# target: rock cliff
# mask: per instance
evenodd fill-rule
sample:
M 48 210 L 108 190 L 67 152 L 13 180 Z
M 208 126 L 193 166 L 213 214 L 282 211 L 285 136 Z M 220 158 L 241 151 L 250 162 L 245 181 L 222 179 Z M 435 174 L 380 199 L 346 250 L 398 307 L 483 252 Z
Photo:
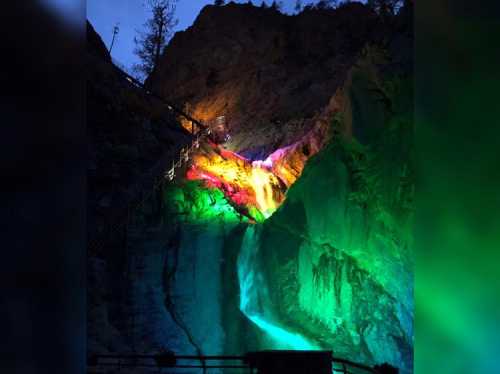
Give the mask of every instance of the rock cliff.
M 341 85 L 332 92 L 329 102 L 314 116 L 316 128 L 329 128 L 318 137 L 310 130 L 305 136 L 271 154 L 273 175 L 285 182 L 287 173 L 296 173 L 287 185 L 286 195 L 272 215 L 258 224 L 238 223 L 237 213 L 224 198 L 225 188 L 220 186 L 233 178 L 238 182 L 245 181 L 245 170 L 253 168 L 239 159 L 230 166 L 232 157 L 206 157 L 200 167 L 205 174 L 222 163 L 224 172 L 210 176 L 221 182 L 196 185 L 192 182 L 165 196 L 186 221 L 202 230 L 219 225 L 231 225 L 224 235 L 221 266 L 223 305 L 218 318 L 226 333 L 223 346 L 219 343 L 208 348 L 233 354 L 256 349 L 332 349 L 337 356 L 372 365 L 387 362 L 405 372 L 412 372 L 413 346 L 413 271 L 412 239 L 414 171 L 412 162 L 413 142 L 413 112 L 411 58 L 401 46 L 411 42 L 411 35 L 398 33 L 384 45 L 369 43 L 362 48 L 357 59 L 347 71 Z M 210 191 L 218 191 L 218 198 L 204 198 Z M 325 139 L 313 148 L 314 140 Z M 206 245 L 196 249 L 202 254 Z M 273 158 L 279 152 L 287 156 Z
M 231 140 L 221 147 L 202 146 L 192 157 L 192 167 L 133 216 L 125 255 L 94 259 L 91 266 L 95 292 L 93 306 L 101 302 L 108 307 L 93 310 L 92 334 L 95 350 L 106 352 L 153 352 L 168 348 L 180 354 L 242 354 L 252 349 L 331 349 L 336 356 L 371 365 L 388 362 L 406 372 L 412 372 L 413 322 L 413 281 L 412 236 L 414 171 L 412 162 L 413 140 L 411 9 L 404 9 L 390 24 L 384 23 L 366 6 L 354 2 L 333 10 L 308 10 L 292 17 L 246 4 L 230 4 L 222 7 L 206 6 L 190 29 L 175 35 L 164 52 L 160 69 L 148 82 L 154 90 L 184 106 L 195 117 L 209 122 L 219 115 L 226 115 L 231 127 Z M 251 220 L 250 208 L 263 208 L 262 197 L 275 203 L 260 219 Z M 144 146 L 132 135 L 128 145 L 140 147 L 140 152 L 156 158 L 155 147 Z M 146 107 L 141 115 L 151 114 L 152 107 Z M 265 181 L 270 179 L 272 187 L 268 190 Z M 130 165 L 138 165 L 132 156 Z
M 129 286 L 125 275 L 127 267 L 127 237 L 131 235 L 126 224 L 135 215 L 152 218 L 161 208 L 154 199 L 161 191 L 153 191 L 153 184 L 157 175 L 162 174 L 178 149 L 190 142 L 191 138 L 161 104 L 136 87 L 117 71 L 104 44 L 89 22 L 87 22 L 87 47 L 85 59 L 86 65 L 88 159 L 87 170 L 87 194 L 88 270 L 88 339 L 90 352 L 128 351 L 132 349 L 127 330 L 128 310 L 123 307 L 128 292 L 123 291 Z M 132 209 L 141 199 L 146 201 L 139 214 Z
M 156 90 L 166 97 L 175 100 L 193 113 L 196 118 L 209 121 L 220 115 L 225 115 L 230 125 L 232 140 L 226 145 L 230 149 L 249 156 L 263 158 L 276 149 L 299 139 L 315 125 L 311 119 L 327 105 L 331 98 L 342 85 L 350 68 L 367 42 L 375 38 L 380 28 L 376 15 L 367 7 L 359 3 L 351 3 L 334 10 L 310 10 L 290 17 L 270 8 L 265 9 L 246 4 L 231 3 L 223 7 L 209 6 L 203 8 L 193 25 L 185 31 L 177 33 L 165 50 L 157 74 L 149 78 Z

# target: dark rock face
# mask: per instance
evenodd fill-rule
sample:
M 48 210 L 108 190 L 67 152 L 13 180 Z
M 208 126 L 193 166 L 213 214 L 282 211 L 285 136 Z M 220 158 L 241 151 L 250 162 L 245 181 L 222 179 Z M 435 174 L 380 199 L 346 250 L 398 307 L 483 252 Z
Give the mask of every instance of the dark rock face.
M 126 277 L 128 267 L 134 271 L 133 256 L 127 252 L 127 242 L 158 221 L 161 207 L 157 200 L 159 191 L 153 191 L 153 184 L 171 163 L 179 148 L 188 144 L 191 138 L 161 104 L 149 97 L 119 74 L 114 66 L 104 44 L 91 25 L 87 21 L 87 45 L 86 66 L 87 78 L 88 180 L 87 224 L 89 245 L 88 288 L 89 322 L 88 326 L 89 348 L 91 352 L 124 352 L 132 350 L 130 336 L 134 331 L 129 328 L 130 310 L 123 306 L 129 302 L 130 292 L 136 292 Z M 138 211 L 132 210 L 141 200 L 146 201 Z M 141 235 L 144 240 L 153 240 L 151 233 Z M 159 235 L 157 241 L 161 241 L 163 236 Z M 129 222 L 135 221 L 139 222 L 133 225 Z M 130 227 L 136 229 L 132 233 Z
M 377 28 L 377 19 L 370 9 L 359 3 L 352 3 L 335 10 L 307 11 L 295 16 L 286 16 L 274 10 L 255 7 L 247 4 L 231 3 L 223 7 L 205 6 L 191 28 L 176 34 L 164 52 L 158 74 L 150 78 L 156 89 L 163 95 L 187 106 L 197 118 L 209 121 L 220 115 L 225 115 L 230 123 L 232 139 L 228 147 L 239 152 L 258 148 L 264 154 L 297 140 L 310 128 L 312 124 L 303 120 L 311 117 L 326 106 L 337 89 L 343 84 L 348 70 L 354 62 L 362 48 Z
M 104 61 L 111 62 L 111 57 L 104 43 L 100 37 L 96 32 L 91 23 L 87 21 L 86 23 L 87 49 L 87 53 L 93 55 L 100 57 Z
M 190 137 L 177 123 L 160 102 L 154 100 L 132 84 L 117 72 L 103 43 L 90 24 L 87 23 L 87 112 L 88 146 L 89 232 L 92 238 L 107 220 L 126 215 L 126 206 L 139 198 L 141 193 L 151 187 L 155 176 L 165 170 L 177 149 L 189 143 Z

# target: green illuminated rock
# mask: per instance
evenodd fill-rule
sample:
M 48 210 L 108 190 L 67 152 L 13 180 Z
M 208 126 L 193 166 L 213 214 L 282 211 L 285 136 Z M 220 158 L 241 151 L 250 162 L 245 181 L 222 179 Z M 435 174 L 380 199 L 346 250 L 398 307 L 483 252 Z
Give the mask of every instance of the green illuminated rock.
M 392 97 L 395 112 L 375 117 L 367 102 L 374 99 L 367 93 L 365 77 L 352 83 L 353 133 L 362 132 L 363 145 L 353 137 L 338 138 L 308 162 L 301 177 L 288 191 L 286 200 L 276 213 L 258 227 L 252 229 L 252 238 L 248 247 L 243 243 L 241 259 L 250 252 L 254 258 L 251 265 L 246 264 L 246 272 L 254 272 L 254 290 L 246 292 L 247 307 L 241 309 L 266 335 L 274 334 L 263 322 L 276 326 L 290 334 L 302 337 L 294 348 L 286 335 L 268 342 L 258 348 L 280 348 L 309 349 L 313 346 L 333 350 L 335 356 L 369 364 L 388 362 L 406 372 L 411 372 L 413 349 L 413 262 L 412 257 L 413 171 L 411 160 L 413 131 L 407 82 L 396 82 L 398 98 Z M 368 131 L 356 128 L 360 118 L 379 118 Z M 363 115 L 356 111 L 356 103 L 361 103 Z
M 166 216 L 172 216 L 176 217 L 176 221 L 181 221 L 190 224 L 215 223 L 223 223 L 248 222 L 248 218 L 239 214 L 229 203 L 222 192 L 215 188 L 207 188 L 203 186 L 202 182 L 196 181 L 185 181 L 178 185 L 168 186 L 164 192 L 164 199 L 167 205 Z
M 413 273 L 412 250 L 413 190 L 411 92 L 411 82 L 394 78 L 384 83 L 390 104 L 390 110 L 371 92 L 370 77 L 365 67 L 358 71 L 354 70 L 348 86 L 351 124 L 341 123 L 350 128 L 353 135 L 337 136 L 330 144 L 309 160 L 301 176 L 288 192 L 286 201 L 270 218 L 253 226 L 229 204 L 220 190 L 204 188 L 199 182 L 185 182 L 165 190 L 166 216 L 181 222 L 183 241 L 178 245 L 183 265 L 173 287 L 183 293 L 211 284 L 224 302 L 217 309 L 204 305 L 205 315 L 220 319 L 225 338 L 208 343 L 205 324 L 197 325 L 197 310 L 190 301 L 183 307 L 182 300 L 176 300 L 176 309 L 180 309 L 193 335 L 205 352 L 235 354 L 257 349 L 330 349 L 336 356 L 371 365 L 388 362 L 406 372 L 411 372 L 413 351 Z M 197 269 L 195 279 L 205 279 L 197 286 L 191 279 L 190 257 L 197 258 L 208 250 L 221 258 L 224 264 L 219 270 L 216 265 L 204 278 Z M 209 282 L 209 275 L 221 272 L 221 286 Z M 332 121 L 346 122 L 341 115 Z M 364 123 L 371 118 L 370 127 Z

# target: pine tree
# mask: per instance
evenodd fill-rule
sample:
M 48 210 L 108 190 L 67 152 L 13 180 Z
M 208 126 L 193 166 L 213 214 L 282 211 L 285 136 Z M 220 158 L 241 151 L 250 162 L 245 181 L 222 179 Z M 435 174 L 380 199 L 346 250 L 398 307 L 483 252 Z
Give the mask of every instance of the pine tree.
M 303 11 L 308 11 L 314 9 L 315 6 L 314 3 L 309 3 L 307 4 L 303 7 Z
M 273 1 L 272 6 L 271 4 L 271 9 L 278 10 L 276 11 L 281 11 L 283 5 L 281 1 L 277 2 L 278 1 Z
M 152 17 L 145 22 L 143 31 L 137 31 L 138 36 L 133 39 L 136 45 L 134 52 L 140 59 L 140 63 L 134 65 L 132 70 L 141 78 L 145 78 L 153 73 L 158 66 L 160 56 L 164 48 L 167 44 L 173 33 L 173 29 L 177 25 L 178 21 L 175 17 L 175 13 L 177 0 L 147 0 L 146 4 L 151 11 Z
M 381 15 L 381 17 L 388 17 L 396 14 L 397 12 L 402 6 L 404 2 L 403 0 L 368 0 L 367 5 L 369 6 Z
M 336 7 L 339 5 L 339 1 L 337 0 L 321 0 L 316 4 L 316 8 L 319 9 L 331 9 Z
M 296 2 L 294 8 L 294 9 L 296 13 L 300 13 L 302 9 L 302 0 L 296 0 Z

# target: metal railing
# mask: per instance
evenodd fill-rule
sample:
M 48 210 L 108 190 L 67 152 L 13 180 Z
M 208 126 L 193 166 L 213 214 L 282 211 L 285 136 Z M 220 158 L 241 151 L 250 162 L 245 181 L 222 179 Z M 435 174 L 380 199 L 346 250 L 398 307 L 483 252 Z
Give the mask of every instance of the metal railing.
M 116 71 L 132 84 L 144 90 L 144 92 L 158 100 L 167 106 L 168 110 L 176 113 L 180 116 L 184 118 L 197 126 L 201 129 L 206 129 L 209 127 L 202 122 L 194 118 L 190 115 L 186 113 L 182 110 L 176 107 L 176 105 L 171 102 L 163 97 L 153 92 L 147 88 L 144 84 L 124 70 L 125 69 L 124 65 L 119 62 L 115 59 L 112 59 L 112 61 Z
M 118 368 L 147 368 L 160 370 L 165 368 L 174 369 L 199 369 L 205 371 L 208 369 L 235 369 L 250 373 L 258 373 L 258 364 L 254 363 L 248 354 L 243 356 L 215 355 L 198 356 L 194 355 L 176 355 L 172 353 L 164 353 L 166 354 L 148 355 L 142 355 L 138 354 L 128 355 L 113 354 L 93 355 L 88 357 L 87 366 L 97 372 L 101 368 L 111 367 Z M 332 356 L 331 361 L 332 365 L 331 370 L 332 374 L 336 373 L 349 374 L 379 374 L 379 372 L 372 367 Z
M 178 115 L 191 122 L 193 129 L 192 134 L 194 138 L 189 147 L 183 147 L 177 155 L 172 154 L 170 150 L 159 160 L 157 164 L 140 178 L 138 182 L 131 186 L 127 205 L 120 209 L 121 214 L 116 214 L 117 218 L 112 218 L 112 222 L 107 224 L 104 230 L 89 242 L 88 247 L 89 251 L 96 251 L 103 247 L 112 237 L 113 234 L 128 224 L 129 215 L 132 210 L 136 210 L 142 207 L 153 193 L 167 180 L 171 181 L 174 179 L 176 170 L 184 165 L 189 159 L 189 155 L 200 146 L 200 142 L 211 134 L 211 130 L 209 126 L 189 115 L 164 98 L 152 92 L 144 86 L 144 84 L 125 71 L 125 67 L 113 58 L 112 60 L 114 70 L 131 84 L 139 88 L 147 94 L 162 103 L 169 111 Z M 198 130 L 194 136 L 194 126 L 198 126 Z M 144 181 L 149 182 L 149 187 L 145 186 Z M 171 167 L 166 166 L 170 162 L 172 163 Z M 168 162 L 165 162 L 164 158 L 168 158 Z

